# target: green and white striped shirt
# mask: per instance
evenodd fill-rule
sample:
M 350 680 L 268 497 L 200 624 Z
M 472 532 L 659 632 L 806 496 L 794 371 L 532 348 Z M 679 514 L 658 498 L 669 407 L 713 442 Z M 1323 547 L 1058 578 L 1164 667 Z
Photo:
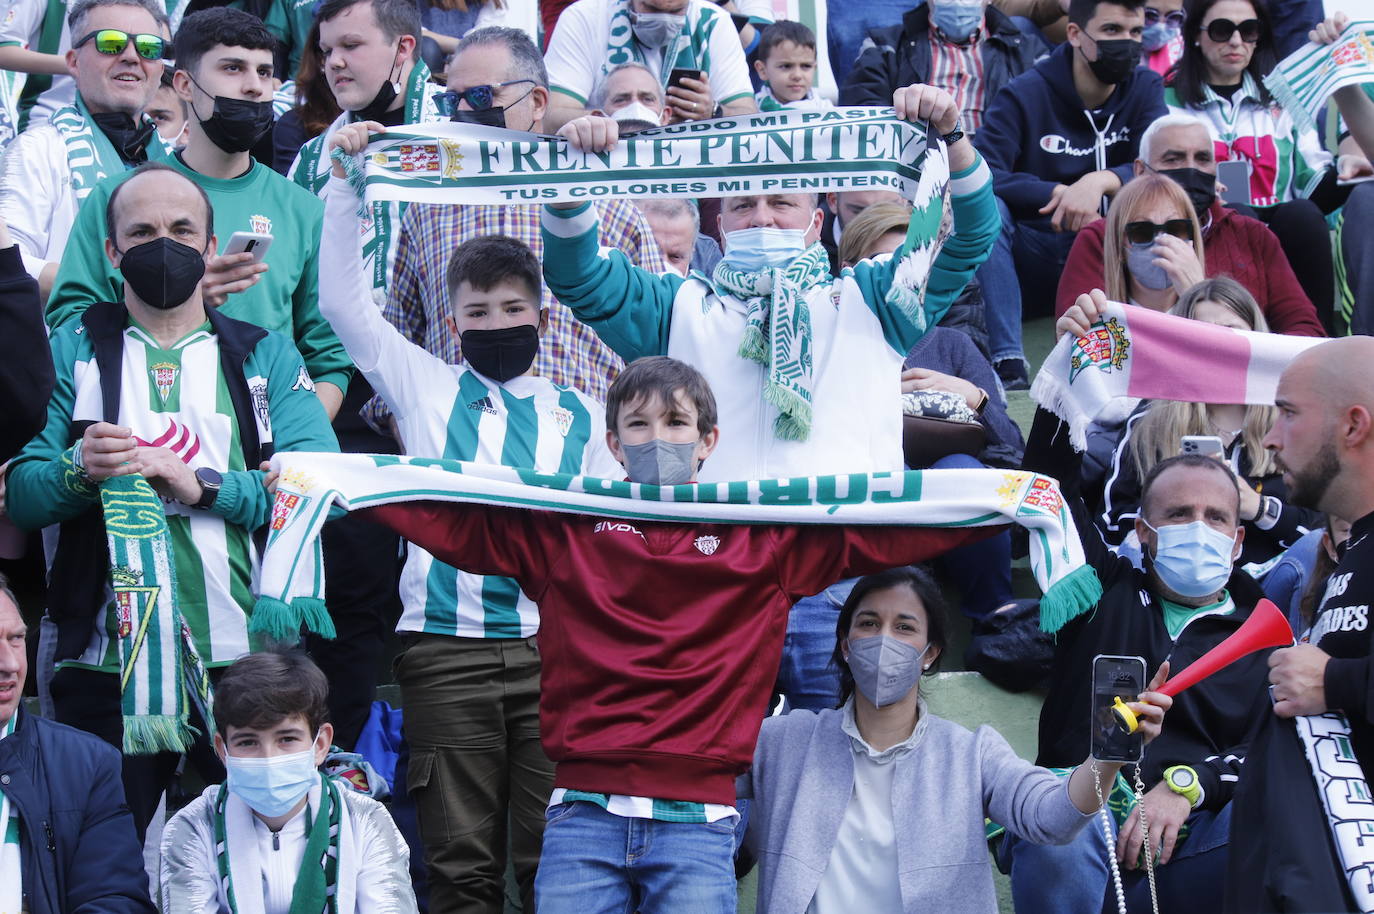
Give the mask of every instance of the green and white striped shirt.
M 20 914 L 22 901 L 22 883 L 19 817 L 13 805 L 0 788 L 0 914 Z M 18 715 L 17 710 L 5 724 L 0 726 L 0 741 L 14 733 Z
M 589 792 L 566 788 L 556 788 L 551 795 L 549 808 L 563 803 L 582 802 L 594 803 L 612 814 L 626 818 L 638 818 L 680 823 L 706 823 L 715 822 L 740 815 L 734 806 L 715 804 L 706 804 L 687 801 L 665 800 L 642 797 Z

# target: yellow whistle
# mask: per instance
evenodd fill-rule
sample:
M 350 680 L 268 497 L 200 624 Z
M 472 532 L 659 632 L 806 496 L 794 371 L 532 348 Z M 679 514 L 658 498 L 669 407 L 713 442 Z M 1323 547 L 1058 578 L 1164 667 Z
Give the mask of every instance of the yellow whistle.
M 1120 696 L 1115 696 L 1111 710 L 1118 727 L 1128 734 L 1133 734 L 1139 727 L 1137 715 L 1127 704 L 1123 702 Z

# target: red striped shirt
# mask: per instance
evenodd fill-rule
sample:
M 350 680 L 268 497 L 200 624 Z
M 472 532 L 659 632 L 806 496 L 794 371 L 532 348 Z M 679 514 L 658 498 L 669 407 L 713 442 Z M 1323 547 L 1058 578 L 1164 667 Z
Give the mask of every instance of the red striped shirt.
M 984 64 L 980 49 L 984 36 L 984 28 L 980 26 L 971 36 L 967 44 L 958 44 L 948 41 L 932 23 L 929 33 L 931 48 L 931 70 L 928 83 L 951 93 L 962 114 L 961 127 L 971 134 L 981 128 L 985 104 L 983 89 L 984 79 Z

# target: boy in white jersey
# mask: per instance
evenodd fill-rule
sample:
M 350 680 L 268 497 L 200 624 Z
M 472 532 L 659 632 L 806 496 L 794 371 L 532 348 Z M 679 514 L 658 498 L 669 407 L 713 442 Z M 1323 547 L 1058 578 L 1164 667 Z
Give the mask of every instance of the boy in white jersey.
M 214 697 L 215 749 L 227 768 L 227 781 L 211 786 L 172 818 L 161 836 L 160 909 L 164 914 L 216 912 L 283 914 L 298 910 L 326 910 L 342 914 L 410 914 L 418 910 L 409 877 L 408 849 L 384 806 L 318 771 L 331 745 L 333 730 L 327 719 L 325 676 L 304 654 L 263 652 L 243 656 L 224 672 Z
M 398 627 L 407 647 L 395 665 L 406 710 L 406 729 L 412 755 L 410 786 L 416 801 L 435 910 L 501 911 L 509 816 L 513 862 L 527 910 L 533 910 L 533 882 L 554 769 L 541 748 L 538 721 L 540 663 L 535 643 L 537 608 L 512 579 L 460 573 L 411 544 L 402 580 L 403 617 Z M 322 194 L 326 208 L 320 258 L 320 307 L 356 365 L 389 406 L 406 454 L 486 462 L 536 470 L 620 478 L 625 475 L 605 446 L 603 407 L 586 394 L 529 374 L 547 318 L 541 306 L 541 266 L 527 245 L 510 237 L 488 236 L 467 241 L 455 251 L 448 266 L 451 332 L 459 336 L 466 365 L 450 365 L 407 340 L 373 305 L 357 230 L 356 199 L 337 164 Z M 361 149 L 378 123 L 364 122 L 340 127 L 330 143 L 351 154 Z

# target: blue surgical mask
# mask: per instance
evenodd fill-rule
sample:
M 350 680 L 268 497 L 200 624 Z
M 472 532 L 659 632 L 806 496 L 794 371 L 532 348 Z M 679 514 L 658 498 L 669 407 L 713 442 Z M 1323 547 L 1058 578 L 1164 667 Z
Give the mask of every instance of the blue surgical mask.
M 1161 20 L 1145 28 L 1142 37 L 1142 45 L 1145 51 L 1151 53 L 1156 52 L 1167 45 L 1181 34 L 1181 28 L 1171 27 Z
M 1127 266 L 1131 277 L 1148 289 L 1160 291 L 1168 288 L 1172 282 L 1165 268 L 1155 263 L 1156 255 L 1152 252 L 1155 245 L 1153 241 L 1144 243 L 1127 243 Z
M 1156 549 L 1152 560 L 1154 570 L 1165 587 L 1182 597 L 1201 598 L 1216 594 L 1224 587 L 1232 572 L 1235 536 L 1229 537 L 1200 520 L 1192 523 L 1168 525 L 1156 528 L 1145 522 L 1146 526 L 1156 534 Z
M 804 231 L 795 229 L 782 229 L 766 227 L 755 227 L 732 231 L 725 234 L 723 261 L 735 269 L 747 272 L 754 272 L 772 268 L 785 268 L 807 249 Z
M 983 21 L 984 13 L 983 4 L 978 0 L 972 3 L 955 0 L 937 0 L 931 10 L 930 19 L 949 40 L 959 43 L 966 42 Z
M 884 635 L 850 639 L 847 661 L 857 690 L 876 707 L 885 707 L 900 700 L 910 693 L 923 671 L 922 660 L 930 647 L 929 643 L 919 652 L 909 643 Z
M 243 758 L 226 754 L 225 761 L 228 789 L 257 813 L 267 817 L 285 816 L 321 779 L 315 760 L 315 750 L 313 746 L 305 751 L 266 758 Z
M 699 442 L 674 443 L 657 438 L 640 444 L 622 444 L 627 474 L 632 482 L 655 485 L 677 485 L 690 482 L 696 462 L 696 449 Z

